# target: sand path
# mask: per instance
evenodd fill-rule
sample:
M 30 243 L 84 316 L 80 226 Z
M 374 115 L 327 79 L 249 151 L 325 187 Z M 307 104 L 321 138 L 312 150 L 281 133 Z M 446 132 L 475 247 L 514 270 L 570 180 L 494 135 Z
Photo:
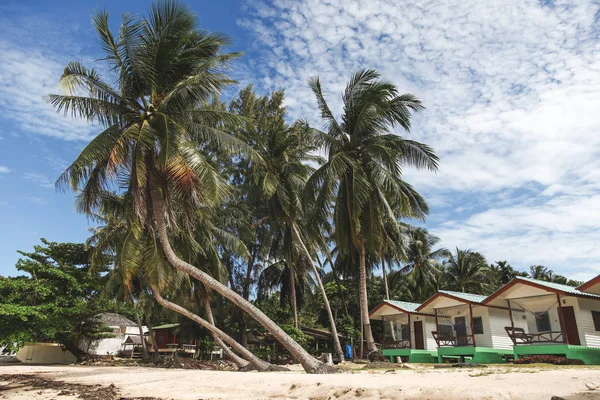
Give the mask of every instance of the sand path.
M 297 371 L 284 373 L 228 372 L 129 367 L 54 366 L 5 365 L 0 367 L 0 399 L 6 400 L 41 399 L 75 399 L 72 394 L 59 395 L 58 390 L 27 390 L 23 388 L 8 389 L 9 375 L 26 374 L 76 384 L 108 386 L 114 384 L 121 396 L 128 398 L 189 399 L 309 399 L 319 400 L 332 399 L 421 399 L 440 400 L 497 399 L 550 400 L 552 396 L 559 396 L 565 399 L 600 399 L 600 369 L 584 368 L 544 369 L 528 368 L 494 367 L 479 369 L 452 369 L 436 370 L 432 369 L 384 371 L 361 371 L 332 375 L 308 375 Z M 598 389 L 591 391 L 584 385 L 591 382 L 599 385 Z

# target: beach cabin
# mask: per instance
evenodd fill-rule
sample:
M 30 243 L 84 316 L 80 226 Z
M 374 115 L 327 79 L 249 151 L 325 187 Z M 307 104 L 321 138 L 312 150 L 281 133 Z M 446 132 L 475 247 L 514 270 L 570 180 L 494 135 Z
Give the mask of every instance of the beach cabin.
M 517 277 L 488 297 L 484 302 L 488 306 L 508 308 L 511 318 L 503 330 L 514 346 L 514 355 L 516 359 L 532 355 L 556 355 L 581 360 L 587 364 L 600 364 L 600 295 L 593 292 L 599 289 L 598 276 L 577 288 L 560 284 L 522 277 Z M 517 316 L 518 311 L 521 315 Z
M 99 323 L 108 328 L 107 337 L 100 339 L 91 340 L 84 337 L 80 339 L 78 346 L 84 352 L 95 355 L 114 355 L 125 352 L 127 355 L 131 355 L 135 352 L 141 353 L 141 341 L 139 328 L 136 323 L 125 317 L 115 313 L 101 313 L 94 317 Z M 147 328 L 142 325 L 142 331 L 146 334 Z M 137 343 L 137 347 L 132 344 L 133 342 Z
M 495 306 L 483 304 L 486 296 L 474 294 L 440 290 L 415 310 L 419 313 L 434 314 L 434 329 L 431 333 L 437 346 L 438 362 L 443 362 L 447 360 L 456 360 L 483 363 L 500 363 L 513 356 L 511 339 L 507 337 L 504 327 L 511 322 L 507 305 Z
M 600 275 L 597 275 L 596 277 L 586 282 L 576 289 L 580 291 L 587 293 L 600 295 Z
M 420 313 L 416 311 L 420 304 L 393 300 L 385 300 L 370 312 L 369 319 L 382 322 L 384 335 L 382 342 L 382 354 L 393 362 L 397 356 L 404 361 L 419 363 L 432 363 L 437 362 L 437 346 L 431 332 L 435 330 L 435 322 L 433 314 Z

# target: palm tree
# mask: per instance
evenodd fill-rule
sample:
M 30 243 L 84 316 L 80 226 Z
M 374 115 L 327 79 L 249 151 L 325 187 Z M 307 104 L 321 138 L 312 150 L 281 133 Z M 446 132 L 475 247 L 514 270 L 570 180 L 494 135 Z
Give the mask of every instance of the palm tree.
M 505 285 L 517 275 L 517 273 L 507 261 L 496 261 L 494 265 L 493 263 L 490 267 L 497 275 L 501 285 Z
M 488 267 L 486 260 L 480 253 L 467 250 L 461 250 L 457 248 L 455 254 L 451 254 L 445 265 L 445 277 L 447 286 L 449 289 L 467 293 L 486 294 L 489 292 L 489 286 L 486 279 L 486 274 Z
M 541 265 L 531 265 L 529 269 L 529 276 L 534 279 L 543 280 L 548 280 L 549 274 L 550 271 L 545 267 Z
M 401 179 L 402 165 L 409 165 L 436 171 L 438 159 L 431 148 L 423 144 L 405 139 L 390 132 L 397 125 L 409 131 L 411 113 L 423 108 L 419 100 L 409 94 L 400 95 L 392 83 L 379 79 L 379 74 L 372 70 L 360 70 L 353 75 L 343 95 L 344 108 L 340 123 L 336 120 L 323 95 L 319 78 L 312 78 L 309 83 L 316 97 L 321 116 L 325 121 L 326 132 L 317 132 L 317 139 L 327 156 L 326 162 L 311 176 L 308 186 L 308 196 L 315 201 L 316 220 L 326 220 L 333 204 L 334 240 L 339 253 L 343 256 L 349 256 L 353 265 L 359 265 L 359 290 L 361 302 L 362 322 L 369 351 L 376 352 L 377 348 L 374 341 L 368 316 L 367 276 L 366 263 L 367 253 L 379 255 L 388 230 L 401 231 L 397 220 L 401 217 L 423 218 L 429 212 L 426 202 L 413 188 Z
M 409 243 L 406 252 L 407 261 L 401 271 L 402 273 L 407 274 L 409 278 L 418 286 L 437 286 L 437 282 L 440 272 L 443 268 L 443 263 L 440 261 L 449 257 L 451 252 L 444 248 L 434 250 L 434 246 L 441 241 L 438 237 L 428 233 L 427 229 L 423 228 L 414 228 L 409 230 Z
M 134 286 L 139 294 L 150 293 L 162 306 L 188 317 L 212 333 L 217 343 L 230 353 L 222 341 L 224 341 L 241 354 L 258 370 L 265 370 L 271 368 L 270 364 L 259 359 L 229 336 L 217 328 L 212 317 L 212 313 L 205 303 L 200 304 L 207 310 L 208 322 L 192 312 L 164 299 L 160 293 L 166 288 L 169 292 L 177 292 L 181 298 L 182 289 L 193 286 L 189 276 L 172 271 L 165 261 L 164 255 L 154 239 L 146 232 L 136 227 L 136 220 L 129 211 L 133 203 L 128 195 L 120 196 L 105 191 L 101 197 L 99 214 L 94 216 L 96 220 L 106 224 L 94 229 L 94 233 L 88 241 L 88 245 L 92 247 L 92 263 L 102 263 L 106 257 L 112 257 L 114 266 L 107 290 L 122 293 L 131 293 Z M 200 252 L 194 252 L 195 256 L 204 260 L 204 265 L 214 262 L 216 251 L 214 244 L 220 242 L 235 248 L 235 240 L 223 236 L 219 229 L 209 226 L 205 218 L 201 218 L 201 223 L 193 238 L 189 238 L 185 243 L 180 243 L 180 253 L 190 252 L 190 248 L 195 248 L 192 243 L 199 243 L 203 245 Z M 231 353 L 229 357 L 241 367 L 245 367 L 248 363 Z M 213 276 L 217 275 L 220 265 L 217 261 L 217 268 L 208 269 Z M 183 300 L 188 303 L 188 299 Z
M 243 143 L 218 128 L 225 122 L 232 123 L 237 119 L 230 114 L 210 107 L 209 103 L 231 80 L 218 71 L 236 55 L 222 54 L 221 49 L 230 41 L 225 35 L 197 30 L 195 17 L 187 8 L 173 1 L 162 1 L 153 5 L 148 17 L 124 16 L 119 36 L 115 38 L 109 30 L 107 12 L 97 12 L 93 19 L 108 63 L 117 80 L 115 87 L 103 81 L 100 75 L 77 62 L 68 64 L 58 85 L 68 92 L 64 95 L 49 95 L 48 100 L 58 111 L 84 118 L 102 125 L 105 129 L 92 140 L 60 178 L 58 184 L 81 192 L 84 212 L 91 213 L 98 207 L 98 194 L 112 185 L 119 186 L 133 198 L 133 210 L 141 228 L 159 240 L 164 255 L 170 264 L 178 270 L 199 280 L 207 287 L 227 298 L 263 325 L 308 372 L 326 371 L 325 365 L 314 358 L 261 311 L 230 288 L 179 257 L 171 245 L 169 232 L 179 229 L 183 232 L 191 230 L 196 207 L 200 204 L 217 204 L 223 200 L 228 187 L 201 149 L 208 146 L 230 153 L 243 150 L 255 154 Z

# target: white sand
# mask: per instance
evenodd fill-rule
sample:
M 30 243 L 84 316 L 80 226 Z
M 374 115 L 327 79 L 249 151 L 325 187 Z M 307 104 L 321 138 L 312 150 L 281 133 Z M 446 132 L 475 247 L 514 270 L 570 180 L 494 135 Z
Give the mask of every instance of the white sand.
M 162 399 L 271 399 L 275 398 L 296 399 L 428 399 L 432 400 L 471 399 L 497 399 L 550 400 L 553 395 L 569 399 L 600 399 L 600 369 L 581 367 L 568 367 L 561 369 L 494 367 L 475 369 L 441 369 L 397 370 L 393 373 L 382 371 L 360 371 L 331 375 L 308 375 L 297 371 L 282 373 L 232 372 L 126 367 L 60 366 L 39 366 L 12 365 L 0 367 L 0 374 L 34 374 L 43 378 L 87 385 L 116 385 L 123 396 L 130 397 L 150 396 Z M 75 398 L 72 396 L 58 396 L 55 390 L 1 390 L 8 381 L 0 378 L 0 399 L 7 400 Z M 599 389 L 590 392 L 584 384 L 591 382 L 598 385 Z

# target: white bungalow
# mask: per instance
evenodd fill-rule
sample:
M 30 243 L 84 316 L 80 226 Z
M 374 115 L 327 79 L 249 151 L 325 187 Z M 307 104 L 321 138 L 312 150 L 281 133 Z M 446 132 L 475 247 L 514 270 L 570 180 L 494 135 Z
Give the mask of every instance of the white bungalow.
M 543 354 L 558 355 L 581 360 L 588 364 L 600 364 L 600 295 L 595 292 L 600 290 L 600 278 L 596 277 L 577 288 L 560 284 L 522 277 L 516 277 L 506 285 L 489 296 L 484 302 L 488 306 L 507 307 L 512 316 L 505 328 L 506 336 L 513 342 L 515 359 L 526 356 Z M 515 315 L 517 311 L 522 312 L 520 316 Z
M 489 305 L 484 304 L 485 296 L 473 294 L 441 290 L 416 309 L 416 311 L 434 315 L 435 329 L 432 334 L 438 348 L 438 361 L 442 362 L 446 359 L 457 359 L 485 363 L 497 363 L 506 361 L 507 356 L 512 358 L 512 341 L 507 337 L 504 327 L 510 323 L 509 309 L 505 305 L 501 306 Z
M 400 357 L 405 361 L 424 363 L 437 362 L 437 345 L 431 333 L 435 328 L 435 321 L 432 314 L 420 313 L 416 311 L 420 304 L 393 300 L 385 300 L 370 312 L 369 316 L 372 321 L 382 321 L 384 334 L 382 346 L 382 354 L 392 360 L 396 357 Z
M 90 340 L 84 337 L 79 344 L 79 348 L 90 354 L 99 355 L 115 355 L 120 352 L 126 353 L 132 355 L 136 348 L 142 345 L 139 330 L 139 328 L 136 323 L 116 313 L 101 313 L 95 317 L 104 325 L 111 329 L 112 333 L 111 337 L 95 340 Z M 148 331 L 144 325 L 142 328 L 144 334 Z

